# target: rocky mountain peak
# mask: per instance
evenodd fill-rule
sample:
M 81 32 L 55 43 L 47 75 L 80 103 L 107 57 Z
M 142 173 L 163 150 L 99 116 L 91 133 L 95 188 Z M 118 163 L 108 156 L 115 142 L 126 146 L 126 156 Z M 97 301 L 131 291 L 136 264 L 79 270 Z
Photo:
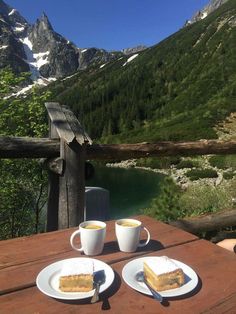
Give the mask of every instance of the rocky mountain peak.
M 31 43 L 35 53 L 44 52 L 46 48 L 46 50 L 49 50 L 49 45 L 50 47 L 52 46 L 52 42 L 56 41 L 55 40 L 56 33 L 55 33 L 51 24 L 46 14 L 44 12 L 41 17 L 35 22 L 35 24 L 31 26 L 28 33 L 28 37 Z
M 122 51 L 125 55 L 129 55 L 145 50 L 147 47 L 143 45 L 139 45 L 135 47 L 127 48 L 123 49 Z
M 211 0 L 210 3 L 201 10 L 196 12 L 191 19 L 187 21 L 185 25 L 187 26 L 192 24 L 207 17 L 207 16 L 218 8 L 222 5 L 228 1 L 229 0 Z
M 44 11 L 40 19 L 37 19 L 36 24 L 35 22 L 35 27 L 37 27 L 42 31 L 48 30 L 53 31 L 53 28 L 45 12 Z
M 38 19 L 37 19 L 35 23 L 32 27 L 30 32 L 32 32 L 36 35 L 39 36 L 40 34 L 44 34 L 46 32 L 53 32 L 53 28 L 46 14 L 44 12 L 41 17 Z

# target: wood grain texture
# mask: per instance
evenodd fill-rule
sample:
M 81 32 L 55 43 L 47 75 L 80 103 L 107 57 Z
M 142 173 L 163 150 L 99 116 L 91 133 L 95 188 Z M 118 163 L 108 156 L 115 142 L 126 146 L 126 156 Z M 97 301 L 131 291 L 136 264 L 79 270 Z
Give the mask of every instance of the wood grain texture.
M 94 160 L 124 160 L 132 158 L 157 157 L 162 156 L 190 156 L 216 154 L 236 154 L 236 141 L 234 140 L 229 141 L 211 140 L 200 140 L 202 141 L 188 142 L 171 142 L 171 141 L 152 143 L 122 144 L 96 144 L 88 145 L 86 151 L 87 155 L 87 159 Z M 59 156 L 60 148 L 59 140 L 54 139 L 42 138 L 12 137 L 0 137 L 0 158 L 46 158 L 57 157 Z
M 80 313 L 103 313 L 105 306 L 108 313 L 126 313 L 127 311 L 131 314 L 142 313 L 154 314 L 159 313 L 172 313 L 176 314 L 181 313 L 213 313 L 217 314 L 228 313 L 235 313 L 236 309 L 235 298 L 236 293 L 235 278 L 235 272 L 236 262 L 235 255 L 211 243 L 204 240 L 199 240 L 169 248 L 159 251 L 153 252 L 146 256 L 157 256 L 166 255 L 172 258 L 182 261 L 194 269 L 199 277 L 199 284 L 195 290 L 188 294 L 181 297 L 167 299 L 162 306 L 151 297 L 142 294 L 130 288 L 122 279 L 122 270 L 124 266 L 130 259 L 112 264 L 115 274 L 115 280 L 111 287 L 101 294 L 99 303 L 89 304 L 89 299 L 85 300 L 63 302 L 48 297 L 41 293 L 36 287 L 32 287 L 11 293 L 5 295 L 1 297 L 1 313 L 19 313 L 19 309 L 24 313 Z
M 73 231 L 77 229 L 77 227 L 67 229 L 24 237 L 17 238 L 8 240 L 0 241 L 0 269 L 7 267 L 39 260 L 58 254 L 60 254 L 64 252 L 73 251 L 70 246 L 69 239 Z M 198 239 L 198 237 L 175 227 L 166 224 L 144 215 L 134 216 L 134 217 L 141 221 L 144 226 L 147 226 L 151 234 L 151 240 L 146 247 L 138 250 L 135 254 L 145 251 L 151 251 L 177 245 Z M 115 254 L 119 254 L 115 233 L 115 220 L 105 222 L 107 223 L 107 230 L 103 255 L 110 255 L 114 260 Z M 129 253 L 121 253 L 125 256 L 133 256 Z M 145 238 L 145 233 L 141 234 L 141 238 Z M 78 257 L 80 254 L 78 251 Z
M 59 103 L 53 102 L 44 103 L 47 110 L 51 123 L 56 129 L 59 136 L 61 138 L 65 140 L 67 144 L 71 143 L 75 138 L 75 135 L 62 109 L 62 108 Z
M 56 158 L 44 159 L 42 162 L 42 167 L 46 167 L 48 174 L 48 192 L 47 213 L 46 231 L 51 231 L 58 230 L 58 219 L 59 197 L 59 174 L 62 174 L 65 166 L 64 160 L 58 157 Z M 60 138 L 56 128 L 53 124 L 49 118 L 49 138 L 51 139 Z
M 59 260 L 75 257 L 84 256 L 80 253 L 75 251 L 70 247 L 69 240 L 71 234 L 77 228 L 73 228 L 27 237 L 4 241 L 0 241 L 0 293 L 8 293 L 9 291 L 21 289 L 25 287 L 34 285 L 36 277 L 40 270 L 50 264 Z M 107 231 L 104 249 L 101 255 L 95 257 L 107 263 L 112 264 L 149 253 L 158 250 L 188 242 L 197 240 L 197 237 L 179 229 L 154 220 L 145 216 L 138 216 L 137 218 L 148 228 L 151 234 L 151 241 L 145 248 L 139 248 L 135 253 L 124 253 L 119 251 L 118 245 L 116 239 L 114 225 L 114 221 L 107 222 Z M 145 239 L 146 235 L 142 232 L 141 239 Z
M 209 309 L 214 313 L 220 314 L 224 313 L 224 303 L 225 305 L 226 313 L 236 313 L 236 307 L 234 297 L 236 294 L 235 275 L 236 259 L 234 254 L 223 249 L 205 240 L 196 241 L 149 254 L 146 256 L 158 256 L 165 255 L 171 258 L 181 261 L 193 268 L 199 277 L 199 283 L 196 289 L 190 293 L 181 297 L 171 298 L 167 299 L 164 306 L 159 304 L 152 298 L 141 294 L 131 289 L 127 284 L 122 281 L 121 286 L 115 295 L 111 296 L 109 300 L 111 308 L 118 313 L 118 308 L 122 314 L 128 308 L 130 313 L 187 313 L 203 313 Z M 126 262 L 120 262 L 113 266 L 120 275 Z M 117 300 L 120 300 L 119 304 Z
M 73 227 L 79 225 L 84 219 L 85 193 L 85 147 L 83 146 L 75 145 L 74 148 L 71 144 L 70 146 L 61 138 L 61 145 L 60 154 L 61 158 L 65 161 L 65 168 L 62 174 L 59 178 L 59 195 L 58 218 L 58 229 Z

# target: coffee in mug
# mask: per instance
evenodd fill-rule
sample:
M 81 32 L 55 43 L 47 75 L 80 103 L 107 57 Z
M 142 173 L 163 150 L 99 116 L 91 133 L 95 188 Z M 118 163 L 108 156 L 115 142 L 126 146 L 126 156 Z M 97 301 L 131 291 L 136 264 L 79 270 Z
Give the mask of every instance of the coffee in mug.
M 86 222 L 82 222 L 79 226 L 79 229 L 77 230 L 71 235 L 70 239 L 70 243 L 73 249 L 74 249 L 87 255 L 97 255 L 101 253 L 103 249 L 106 232 L 106 225 L 104 222 L 100 221 L 84 221 Z M 80 237 L 81 243 L 81 247 L 76 246 L 74 242 L 76 237 Z
M 87 225 L 83 228 L 88 229 L 101 229 L 102 227 L 101 226 L 89 224 L 90 225 Z
M 134 227 L 138 226 L 138 224 L 124 220 L 126 221 L 120 223 L 118 224 L 124 227 Z
M 135 219 L 121 219 L 117 221 L 116 220 L 115 227 L 116 237 L 118 242 L 119 248 L 121 251 L 126 252 L 134 252 L 139 247 L 143 247 L 147 245 L 150 240 L 150 234 L 148 230 L 144 226 L 143 227 L 141 222 Z M 147 234 L 147 239 L 144 243 L 140 243 L 140 236 L 141 230 L 144 230 Z

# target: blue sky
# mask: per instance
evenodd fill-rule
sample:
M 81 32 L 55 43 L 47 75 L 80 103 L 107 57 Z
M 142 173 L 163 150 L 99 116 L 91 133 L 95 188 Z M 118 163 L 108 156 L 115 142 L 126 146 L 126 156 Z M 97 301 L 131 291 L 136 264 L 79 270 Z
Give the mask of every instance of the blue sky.
M 108 50 L 120 50 L 124 48 L 136 46 L 142 44 L 149 46 L 154 45 L 180 29 L 188 18 L 189 20 L 195 12 L 203 8 L 211 0 L 3 0 L 9 5 L 16 9 L 25 17 L 28 22 L 33 23 L 45 12 L 49 18 L 54 30 L 73 42 L 80 48 L 96 47 Z

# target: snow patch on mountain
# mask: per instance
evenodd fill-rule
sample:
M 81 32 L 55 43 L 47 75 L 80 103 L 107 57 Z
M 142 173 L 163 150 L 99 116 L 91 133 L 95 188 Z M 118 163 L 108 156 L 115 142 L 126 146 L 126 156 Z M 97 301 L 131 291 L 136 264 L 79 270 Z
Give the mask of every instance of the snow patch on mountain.
M 39 78 L 32 83 L 34 84 L 29 84 L 29 85 L 19 90 L 15 93 L 12 93 L 12 94 L 5 97 L 3 98 L 6 99 L 10 99 L 8 98 L 19 96 L 26 97 L 28 92 L 34 87 L 42 86 L 46 86 L 51 82 L 58 80 L 54 77 L 46 78 L 41 77 Z
M 18 26 L 16 26 L 11 28 L 13 29 L 12 30 L 15 32 L 21 32 L 26 28 L 23 26 L 18 27 L 20 26 L 16 27 Z
M 39 69 L 40 69 L 41 66 L 47 63 L 49 63 L 49 61 L 47 57 L 50 53 L 51 52 L 47 51 L 45 52 L 37 53 L 33 54 L 33 57 L 35 61 L 32 64 Z
M 0 18 L 0 21 L 6 24 L 8 24 L 4 19 Z
M 127 61 L 122 65 L 124 66 L 133 60 L 139 55 L 137 54 L 132 55 L 129 59 L 128 57 Z
M 8 16 L 9 16 L 13 15 L 16 11 L 16 9 L 12 9 L 8 14 Z
M 23 43 L 24 49 L 27 59 L 25 60 L 29 65 L 31 73 L 31 76 L 32 80 L 37 81 L 37 79 L 41 78 L 41 76 L 39 72 L 40 67 L 45 64 L 48 63 L 49 63 L 49 61 L 47 57 L 50 53 L 49 51 L 38 53 L 33 53 L 32 46 L 33 46 L 31 41 L 30 41 L 28 37 L 24 38 L 19 40 Z

